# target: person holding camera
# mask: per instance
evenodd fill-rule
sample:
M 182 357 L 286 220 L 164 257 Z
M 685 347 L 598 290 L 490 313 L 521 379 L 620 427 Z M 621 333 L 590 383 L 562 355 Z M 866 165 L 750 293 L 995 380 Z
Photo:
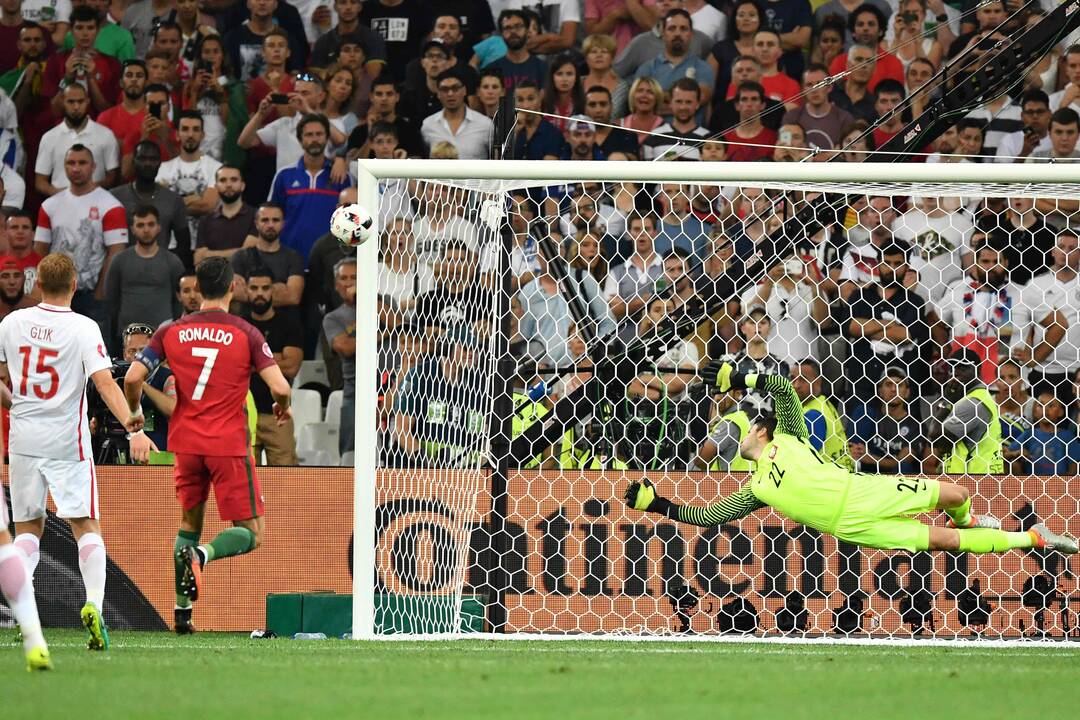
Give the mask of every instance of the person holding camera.
M 121 144 L 121 177 L 129 182 L 135 175 L 134 159 L 135 147 L 146 140 L 156 145 L 162 158 L 167 159 L 174 157 L 178 150 L 177 134 L 171 120 L 171 103 L 169 90 L 165 85 L 155 83 L 147 85 L 145 90 L 146 112 L 139 127 L 133 131 L 129 131 Z
M 176 405 L 176 391 L 175 378 L 168 366 L 161 366 L 143 383 L 143 394 L 141 405 L 145 419 L 143 429 L 146 438 L 157 450 L 167 451 L 168 425 Z M 134 322 L 125 327 L 122 334 L 123 346 L 124 372 L 139 352 L 149 344 L 154 332 L 154 327 L 148 323 Z M 130 440 L 136 444 L 145 442 L 134 435 Z
M 44 96 L 52 98 L 52 109 L 57 116 L 63 113 L 63 101 L 59 90 L 77 83 L 86 89 L 90 97 L 92 112 L 95 116 L 116 104 L 120 94 L 119 82 L 121 75 L 120 62 L 115 58 L 104 54 L 95 49 L 94 45 L 101 26 L 101 19 L 96 10 L 88 6 L 80 6 L 73 10 L 71 16 L 74 45 L 71 50 L 53 55 L 47 62 L 42 82 Z

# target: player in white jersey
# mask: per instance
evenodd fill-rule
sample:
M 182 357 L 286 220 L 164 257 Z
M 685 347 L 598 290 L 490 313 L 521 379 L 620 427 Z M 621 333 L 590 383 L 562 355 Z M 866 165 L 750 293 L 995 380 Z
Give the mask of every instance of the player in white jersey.
M 42 633 L 31 578 L 27 570 L 25 557 L 16 547 L 8 530 L 9 518 L 2 484 L 0 484 L 0 590 L 19 625 L 23 640 L 28 671 L 52 669 L 50 655 Z M 5 386 L 0 385 L 0 400 L 6 407 L 10 402 L 10 394 Z
M 47 494 L 51 494 L 59 517 L 69 522 L 78 545 L 79 565 L 88 598 L 81 612 L 82 622 L 90 634 L 89 649 L 107 650 L 109 637 L 102 615 L 106 569 L 106 550 L 100 533 L 96 480 L 90 444 L 85 391 L 90 378 L 112 412 L 131 431 L 141 430 L 141 416 L 130 416 L 123 393 L 111 375 L 111 361 L 95 321 L 71 311 L 70 304 L 76 288 L 76 270 L 72 259 L 61 253 L 51 253 L 38 265 L 38 282 L 43 298 L 41 305 L 13 312 L 0 321 L 0 381 L 11 386 L 11 424 L 9 436 L 10 485 L 13 517 L 16 527 L 14 546 L 24 554 L 30 583 L 40 555 L 37 545 L 44 529 Z

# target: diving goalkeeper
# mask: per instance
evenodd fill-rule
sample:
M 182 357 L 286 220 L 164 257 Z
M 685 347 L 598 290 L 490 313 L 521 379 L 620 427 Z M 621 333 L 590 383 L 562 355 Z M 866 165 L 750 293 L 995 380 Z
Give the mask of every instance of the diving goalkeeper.
M 713 368 L 717 391 L 750 388 L 772 395 L 775 413 L 761 414 L 740 443 L 739 453 L 743 458 L 757 463 L 750 480 L 737 491 L 706 507 L 677 504 L 659 496 L 649 480 L 630 484 L 625 494 L 626 503 L 634 509 L 661 514 L 673 520 L 708 527 L 738 520 L 767 505 L 790 519 L 859 546 L 906 551 L 944 550 L 977 553 L 1002 553 L 1015 548 L 1048 548 L 1071 554 L 1079 552 L 1075 539 L 1053 533 L 1041 523 L 1024 532 L 1004 532 L 994 517 L 972 515 L 969 490 L 958 485 L 938 480 L 855 473 L 824 458 L 809 442 L 801 404 L 790 382 L 781 376 L 736 373 L 727 362 Z M 940 508 L 950 517 L 950 527 L 929 526 L 911 516 Z

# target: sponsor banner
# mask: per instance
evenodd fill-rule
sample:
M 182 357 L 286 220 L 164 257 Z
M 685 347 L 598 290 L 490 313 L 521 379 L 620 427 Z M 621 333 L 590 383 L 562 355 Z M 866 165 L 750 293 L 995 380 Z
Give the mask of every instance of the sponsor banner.
M 520 472 L 509 478 L 505 546 L 491 553 L 489 478 L 482 472 L 386 470 L 378 472 L 377 557 L 379 591 L 409 596 L 446 595 L 463 583 L 466 594 L 487 595 L 485 567 L 499 554 L 511 588 L 506 596 L 508 629 L 528 632 L 669 631 L 686 627 L 698 632 L 805 627 L 807 633 L 829 632 L 857 617 L 859 629 L 874 633 L 968 634 L 975 625 L 993 634 L 1020 635 L 1041 626 L 1053 635 L 1076 634 L 1076 561 L 1055 553 L 1023 552 L 984 556 L 864 551 L 794 525 L 767 510 L 718 529 L 680 525 L 626 509 L 621 497 L 627 483 L 641 474 L 617 472 Z M 259 468 L 268 517 L 261 547 L 251 554 L 210 564 L 196 612 L 197 627 L 208 630 L 248 630 L 263 627 L 267 592 L 351 592 L 348 549 L 352 533 L 353 472 L 346 468 Z M 111 558 L 169 623 L 174 597 L 172 554 L 179 513 L 169 467 L 102 467 L 98 469 L 103 531 Z M 966 482 L 975 495 L 975 511 L 998 514 L 1009 531 L 1044 520 L 1054 529 L 1080 535 L 1080 481 L 1076 478 L 1003 478 Z M 707 503 L 738 488 L 741 479 L 694 474 L 675 480 L 658 473 L 652 476 L 661 493 L 679 502 Z M 205 543 L 224 527 L 211 498 L 202 538 Z

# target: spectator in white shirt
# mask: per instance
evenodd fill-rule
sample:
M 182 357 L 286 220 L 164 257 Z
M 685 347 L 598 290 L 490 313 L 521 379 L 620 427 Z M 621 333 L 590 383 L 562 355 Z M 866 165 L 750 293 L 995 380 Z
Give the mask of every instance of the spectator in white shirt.
M 204 136 L 203 116 L 197 110 L 185 110 L 180 113 L 178 124 L 178 136 L 180 151 L 178 156 L 162 163 L 156 178 L 157 183 L 171 189 L 182 197 L 187 211 L 193 250 L 196 245 L 199 219 L 217 209 L 219 202 L 218 192 L 215 186 L 215 175 L 222 163 L 206 154 L 201 149 Z
M 454 70 L 446 70 L 436 78 L 436 87 L 443 109 L 429 116 L 423 121 L 421 132 L 425 143 L 431 148 L 441 141 L 449 142 L 455 146 L 461 159 L 487 159 L 493 130 L 493 122 L 483 114 L 469 108 L 466 103 L 466 86 L 459 73 Z
M 632 215 L 627 221 L 627 230 L 634 244 L 634 252 L 625 263 L 614 266 L 611 270 L 604 290 L 604 294 L 610 306 L 612 315 L 619 320 L 640 310 L 655 292 L 656 282 L 663 273 L 664 267 L 663 259 L 655 250 L 655 239 L 659 222 L 655 215 Z
M 88 92 L 82 85 L 75 83 L 62 90 L 63 104 L 63 121 L 43 135 L 39 147 L 35 170 L 35 188 L 43 196 L 49 197 L 69 186 L 64 164 L 68 149 L 77 144 L 85 146 L 92 154 L 94 171 L 93 182 L 109 188 L 116 183 L 119 164 L 119 149 L 113 132 L 88 117 L 90 98 Z
M 1071 107 L 1080 113 L 1080 45 L 1071 45 L 1064 54 L 1064 71 L 1068 81 L 1064 88 L 1050 95 L 1050 111 L 1056 111 L 1063 107 Z

